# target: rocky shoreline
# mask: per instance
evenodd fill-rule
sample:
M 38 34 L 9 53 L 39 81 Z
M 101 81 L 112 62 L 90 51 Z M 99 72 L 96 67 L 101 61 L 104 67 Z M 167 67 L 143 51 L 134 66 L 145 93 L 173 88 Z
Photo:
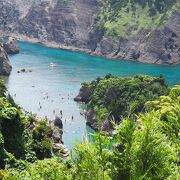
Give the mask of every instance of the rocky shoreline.
M 0 6 L 3 10 L 0 14 L 0 21 L 1 19 L 0 30 L 6 35 L 12 35 L 20 40 L 33 43 L 39 43 L 45 46 L 54 48 L 84 52 L 96 56 L 105 57 L 109 59 L 126 60 L 151 64 L 172 65 L 180 64 L 180 17 L 180 12 L 177 10 L 172 10 L 163 24 L 154 28 L 143 27 L 138 29 L 136 33 L 131 33 L 135 27 L 132 26 L 126 33 L 128 38 L 122 37 L 116 34 L 108 34 L 104 26 L 99 24 L 99 1 L 95 0 L 60 1 L 52 0 L 48 2 L 31 0 L 28 4 L 25 3 L 21 0 L 9 0 L 9 2 L 4 1 Z M 7 17 L 4 23 L 4 13 Z M 26 12 L 21 10 L 26 9 Z
M 3 44 L 0 43 L 0 75 L 2 75 L 6 76 L 10 75 L 12 68 L 11 63 L 10 65 L 9 59 L 7 53 L 4 48 Z
M 65 45 L 54 42 L 50 42 L 46 40 L 43 40 L 43 41 L 36 38 L 30 38 L 26 36 L 18 34 L 19 35 L 15 34 L 12 34 L 10 35 L 19 41 L 30 43 L 35 44 L 41 44 L 43 46 L 51 48 L 58 49 L 73 51 L 85 52 L 86 53 L 91 54 L 91 51 L 87 49 L 74 47 L 75 46 L 65 46 Z
M 11 72 L 12 68 L 11 64 L 10 63 L 8 55 L 18 54 L 20 50 L 20 49 L 16 41 L 17 40 L 11 37 L 5 38 L 7 39 L 5 42 L 3 37 L 0 38 L 2 38 L 0 44 L 0 75 L 7 76 L 9 76 Z
M 130 59 L 122 58 L 117 57 L 119 56 L 115 56 L 112 54 L 103 54 L 97 51 L 92 51 L 88 49 L 75 47 L 73 46 L 68 46 L 54 42 L 52 42 L 45 40 L 42 41 L 42 40 L 35 38 L 30 38 L 26 36 L 19 34 L 12 34 L 10 35 L 19 41 L 35 44 L 39 44 L 45 47 L 53 48 L 56 49 L 72 51 L 76 52 L 80 52 L 88 54 L 94 56 L 101 57 L 105 58 L 109 60 L 126 61 L 130 61 L 142 63 L 147 64 L 154 64 L 166 66 L 174 66 L 180 64 L 179 60 L 173 63 L 166 63 L 164 64 L 155 62 L 153 63 L 150 61 L 146 61 L 142 60 L 138 61 L 136 59 L 132 59 L 132 56 Z
M 87 108 L 87 110 L 83 114 L 86 120 L 86 125 L 87 125 L 96 131 L 101 130 L 103 134 L 107 134 L 105 133 L 111 134 L 111 133 L 113 129 L 112 125 L 108 119 L 101 119 L 101 124 L 98 124 L 98 120 L 97 113 L 92 109 L 94 108 Z M 83 103 L 87 104 L 90 100 L 90 99 L 94 92 L 95 88 L 96 87 L 90 87 L 92 86 L 86 87 L 87 86 L 82 86 L 80 89 L 79 93 L 74 99 L 75 102 L 79 103 Z
M 64 146 L 64 142 L 62 140 L 63 128 L 63 124 L 61 118 L 56 116 L 55 118 L 50 124 L 52 131 L 53 148 L 53 151 L 55 155 L 59 155 L 59 153 L 61 157 L 65 157 L 69 156 L 69 152 L 65 145 Z
M 50 121 L 48 121 L 48 125 L 51 129 L 50 137 L 52 142 L 52 151 L 54 155 L 60 156 L 64 158 L 69 156 L 70 152 L 69 151 L 64 144 L 63 139 L 62 141 L 63 129 L 63 125 L 62 121 L 60 117 L 56 116 L 54 120 Z M 32 120 L 30 123 L 30 130 L 33 130 L 39 126 L 39 120 Z M 32 116 L 32 113 L 30 113 L 24 110 L 24 113 L 27 115 L 31 114 Z M 34 118 L 36 118 L 36 115 L 33 115 Z
M 3 46 L 4 48 L 8 55 L 9 53 L 9 55 L 18 54 L 20 51 L 20 49 L 17 43 L 15 38 L 9 37 L 7 41 L 8 42 L 3 43 Z

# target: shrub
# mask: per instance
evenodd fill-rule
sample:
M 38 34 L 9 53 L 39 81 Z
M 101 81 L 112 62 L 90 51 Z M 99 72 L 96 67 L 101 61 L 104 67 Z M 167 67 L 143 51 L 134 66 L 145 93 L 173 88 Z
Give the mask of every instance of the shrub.
M 33 149 L 36 153 L 37 158 L 39 159 L 50 158 L 52 155 L 52 142 L 50 138 L 52 133 L 52 131 L 49 125 L 48 125 L 46 120 L 45 120 L 40 121 L 38 126 L 34 128 L 33 133 L 33 145 L 32 143 Z

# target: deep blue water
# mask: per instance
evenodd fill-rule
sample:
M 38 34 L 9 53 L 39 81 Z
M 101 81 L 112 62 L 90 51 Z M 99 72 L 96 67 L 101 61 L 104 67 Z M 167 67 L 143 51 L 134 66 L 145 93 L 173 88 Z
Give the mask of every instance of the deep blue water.
M 127 76 L 139 74 L 147 74 L 156 76 L 163 74 L 169 85 L 180 84 L 180 65 L 176 66 L 165 66 L 144 64 L 126 61 L 108 60 L 104 58 L 95 57 L 82 53 L 68 51 L 49 48 L 36 44 L 34 44 L 19 42 L 21 49 L 20 54 L 9 57 L 13 68 L 13 70 L 9 78 L 7 85 L 9 91 L 14 98 L 16 102 L 27 110 L 38 114 L 38 116 L 43 117 L 47 116 L 49 119 L 53 119 L 56 114 L 58 115 L 61 109 L 63 112 L 63 120 L 64 130 L 63 139 L 68 148 L 72 148 L 74 142 L 83 138 L 89 130 L 86 126 L 84 117 L 80 115 L 81 106 L 73 101 L 73 98 L 78 94 L 82 81 L 89 81 L 99 76 L 103 76 L 109 73 L 114 75 Z M 21 68 L 32 69 L 32 73 L 17 73 Z M 50 67 L 49 65 L 51 62 L 56 64 L 56 67 Z M 43 108 L 39 110 L 39 102 Z M 72 121 L 72 115 L 74 118 Z M 55 114 L 53 112 L 55 109 Z

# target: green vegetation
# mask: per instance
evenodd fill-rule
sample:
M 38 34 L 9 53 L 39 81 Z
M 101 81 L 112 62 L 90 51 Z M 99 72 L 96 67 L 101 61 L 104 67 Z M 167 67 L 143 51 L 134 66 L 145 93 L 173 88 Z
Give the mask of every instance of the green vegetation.
M 113 36 L 118 36 L 123 38 L 127 38 L 130 35 L 136 34 L 139 30 L 143 28 L 148 29 L 152 29 L 156 28 L 165 23 L 167 18 L 172 12 L 176 10 L 180 11 L 180 2 L 177 0 L 101 0 L 100 2 L 102 7 L 99 14 L 100 24 L 101 26 L 105 27 L 106 31 L 107 34 Z
M 156 99 L 145 102 L 144 110 L 140 113 L 136 115 L 136 121 L 134 121 L 134 116 L 127 118 L 122 118 L 122 122 L 116 125 L 112 135 L 112 137 L 108 136 L 103 136 L 100 131 L 96 134 L 93 135 L 96 141 L 94 142 L 90 142 L 86 139 L 81 143 L 75 146 L 73 154 L 69 159 L 63 160 L 58 157 L 54 157 L 49 159 L 28 161 L 26 159 L 18 160 L 18 156 L 14 156 L 10 153 L 18 148 L 22 148 L 18 155 L 20 152 L 25 156 L 24 150 L 29 148 L 28 152 L 33 152 L 31 144 L 35 141 L 36 143 L 44 141 L 49 137 L 49 129 L 46 125 L 46 122 L 40 123 L 41 124 L 37 129 L 32 132 L 25 128 L 29 121 L 34 122 L 34 117 L 29 116 L 28 118 L 22 114 L 21 114 L 17 108 L 12 107 L 9 103 L 4 100 L 1 101 L 1 112 L 0 154 L 1 162 L 3 162 L 4 158 L 15 159 L 19 162 L 18 166 L 11 165 L 11 167 L 1 167 L 0 173 L 0 177 L 5 180 L 34 180 L 38 179 L 43 180 L 47 179 L 54 180 L 82 179 L 87 180 L 117 180 L 121 179 L 125 180 L 154 179 L 180 179 L 180 170 L 179 166 L 180 162 L 180 140 L 179 136 L 180 122 L 180 86 L 178 85 L 168 89 L 163 78 L 154 78 L 146 76 L 137 76 L 133 78 L 118 78 L 113 82 L 113 77 L 109 75 L 105 77 L 107 79 L 93 81 L 94 87 L 98 86 L 101 81 L 109 85 L 110 78 L 116 87 L 117 79 L 124 85 L 129 84 L 126 88 L 127 93 L 129 87 L 135 87 L 133 82 L 139 83 L 141 78 L 145 82 L 148 90 L 158 87 L 159 91 L 155 96 L 151 96 Z M 6 121 L 6 123 L 14 122 L 13 126 L 17 126 L 22 132 L 26 129 L 29 133 L 29 143 L 24 143 L 25 147 L 22 146 L 23 142 L 19 132 L 13 132 L 21 140 L 18 144 L 15 138 L 14 141 L 16 145 L 14 150 L 10 149 L 6 143 L 7 139 L 2 129 L 2 121 Z M 103 116 L 103 113 L 98 113 L 99 122 Z M 161 95 L 162 91 L 166 91 L 162 97 L 157 95 Z M 40 151 L 46 148 L 41 148 L 36 152 L 42 152 Z M 8 135 L 11 139 L 16 137 L 14 136 Z M 18 121 L 20 114 L 21 121 Z M 86 83 L 86 88 L 90 85 Z M 151 89 L 149 83 L 153 86 Z M 7 148 L 11 152 L 7 152 Z M 127 84 L 123 81 L 129 82 Z M 45 150 L 45 157 L 47 155 Z M 147 91 L 144 92 L 148 95 Z
M 114 119 L 119 122 L 122 118 L 129 117 L 133 118 L 133 115 L 143 111 L 144 106 L 145 102 L 156 99 L 162 95 L 167 95 L 169 91 L 168 87 L 165 81 L 161 76 L 156 78 L 150 76 L 138 75 L 134 77 L 115 77 L 108 75 L 103 79 L 99 78 L 95 81 L 86 84 L 82 84 L 87 88 L 93 88 L 94 90 L 92 94 L 89 99 L 88 106 L 88 108 L 92 108 L 96 114 L 101 113 L 105 114 L 111 118 L 109 119 Z
M 6 89 L 2 81 L 0 83 L 0 153 L 0 168 L 11 167 L 23 167 L 22 159 L 28 162 L 34 162 L 38 159 L 43 159 L 47 157 L 51 157 L 52 155 L 51 147 L 53 146 L 48 133 L 50 128 L 45 120 L 40 123 L 31 115 L 25 115 L 23 111 L 16 105 L 12 97 L 9 95 L 6 97 L 5 95 Z M 35 123 L 38 125 L 32 131 L 31 127 Z M 41 155 L 38 155 L 40 151 Z
M 36 127 L 33 131 L 33 137 L 32 135 L 33 139 L 33 149 L 36 153 L 38 159 L 42 159 L 41 160 L 45 158 L 49 158 L 52 157 L 52 143 L 50 138 L 52 133 L 51 127 L 47 126 L 47 121 L 44 120 L 44 121 L 39 122 L 39 126 Z

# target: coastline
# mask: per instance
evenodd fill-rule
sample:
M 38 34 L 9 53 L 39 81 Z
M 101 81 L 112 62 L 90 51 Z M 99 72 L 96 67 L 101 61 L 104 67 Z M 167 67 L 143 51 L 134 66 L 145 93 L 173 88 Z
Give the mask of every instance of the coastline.
M 110 60 L 125 61 L 133 62 L 138 63 L 148 64 L 162 66 L 173 66 L 180 65 L 179 63 L 169 64 L 154 63 L 150 63 L 150 61 L 146 61 L 142 60 L 143 61 L 132 60 L 134 59 L 129 60 L 122 58 L 120 58 L 111 54 L 109 55 L 104 55 L 94 51 L 92 51 L 88 49 L 83 48 L 79 48 L 72 46 L 68 46 L 54 42 L 54 41 L 41 40 L 36 38 L 31 38 L 24 35 L 19 34 L 15 34 L 11 33 L 7 35 L 13 37 L 17 40 L 34 44 L 39 44 L 45 47 L 47 47 L 57 49 L 72 51 L 85 53 L 93 56 L 102 57 Z
M 134 62 L 138 63 L 151 64 L 153 63 L 149 63 L 133 60 L 129 60 L 121 58 L 121 59 L 111 55 L 105 55 L 95 52 L 92 51 L 88 49 L 83 48 L 79 48 L 72 46 L 68 46 L 54 42 L 54 41 L 41 40 L 36 38 L 31 38 L 24 35 L 19 34 L 15 34 L 11 33 L 7 35 L 10 36 L 11 36 L 17 40 L 29 43 L 35 44 L 39 44 L 45 47 L 47 47 L 57 49 L 72 51 L 85 53 L 90 55 L 105 58 L 110 60 L 125 61 Z M 154 65 L 159 65 L 157 64 L 156 64 Z
M 67 50 L 72 51 L 77 51 L 84 52 L 88 54 L 91 54 L 92 52 L 91 50 L 83 48 L 79 48 L 72 46 L 68 46 L 61 44 L 51 41 L 44 40 L 40 40 L 36 38 L 31 38 L 23 35 L 17 34 L 11 34 L 8 36 L 11 36 L 15 38 L 17 40 L 26 42 L 36 44 L 40 44 L 46 47 L 57 49 Z

